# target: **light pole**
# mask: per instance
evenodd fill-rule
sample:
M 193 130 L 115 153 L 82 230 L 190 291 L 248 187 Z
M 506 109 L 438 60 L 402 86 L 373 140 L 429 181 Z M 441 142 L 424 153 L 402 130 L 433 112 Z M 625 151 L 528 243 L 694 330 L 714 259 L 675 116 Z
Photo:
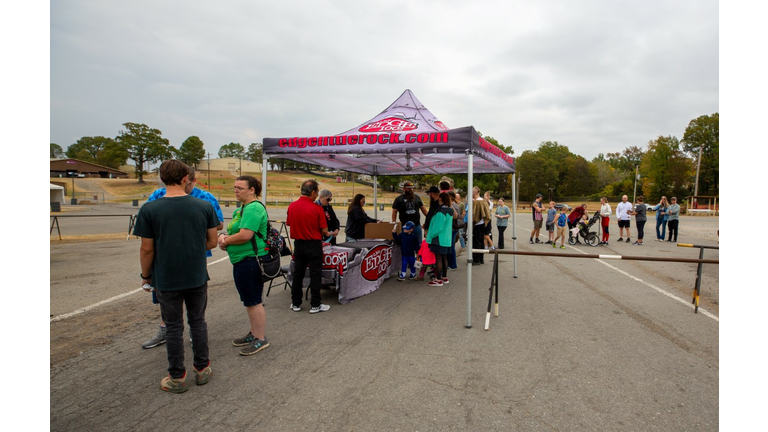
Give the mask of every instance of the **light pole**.
M 211 188 L 210 171 L 210 153 L 208 153 L 207 165 L 208 167 L 207 173 L 208 175 L 208 189 L 210 192 Z

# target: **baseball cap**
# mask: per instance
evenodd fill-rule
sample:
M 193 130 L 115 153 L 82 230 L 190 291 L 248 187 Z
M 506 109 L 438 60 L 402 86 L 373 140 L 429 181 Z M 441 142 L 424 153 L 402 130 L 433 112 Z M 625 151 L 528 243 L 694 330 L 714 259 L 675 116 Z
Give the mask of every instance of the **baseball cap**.
M 409 181 L 405 181 L 403 185 L 403 188 L 413 188 L 413 182 Z
M 543 195 L 542 194 L 538 194 L 537 193 L 536 198 L 543 198 Z
M 439 188 L 435 186 L 431 186 L 428 191 L 428 193 L 438 193 L 439 195 L 440 191 Z
M 409 230 L 414 229 L 415 225 L 412 221 L 407 221 L 403 227 L 404 230 Z

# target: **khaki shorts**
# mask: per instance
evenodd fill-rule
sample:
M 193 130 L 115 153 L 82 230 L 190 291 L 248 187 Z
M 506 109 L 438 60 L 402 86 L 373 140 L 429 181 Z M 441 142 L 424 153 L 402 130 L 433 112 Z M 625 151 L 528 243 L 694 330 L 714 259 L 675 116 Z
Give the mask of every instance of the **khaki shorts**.
M 564 236 L 562 237 L 566 237 L 566 233 L 567 227 L 563 227 L 557 226 L 557 237 Z

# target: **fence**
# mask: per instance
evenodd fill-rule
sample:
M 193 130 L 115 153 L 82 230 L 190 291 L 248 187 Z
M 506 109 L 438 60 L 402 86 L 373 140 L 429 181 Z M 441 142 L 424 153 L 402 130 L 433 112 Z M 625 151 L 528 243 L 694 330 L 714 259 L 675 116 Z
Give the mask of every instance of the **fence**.
M 701 282 L 702 264 L 719 264 L 719 260 L 711 260 L 703 259 L 704 249 L 720 249 L 716 246 L 709 246 L 686 244 L 678 244 L 677 247 L 689 247 L 700 248 L 699 259 L 681 258 L 672 258 L 616 255 L 588 254 L 576 254 L 540 252 L 496 250 L 472 249 L 470 253 L 489 253 L 494 254 L 494 259 L 493 272 L 491 282 L 489 289 L 489 297 L 484 330 L 488 331 L 490 327 L 490 321 L 492 306 L 494 306 L 494 316 L 498 317 L 499 281 L 498 271 L 499 263 L 499 255 L 503 254 L 553 257 L 587 259 L 598 259 L 669 262 L 698 263 L 697 275 L 694 287 L 692 303 L 694 306 L 694 312 L 698 313 Z

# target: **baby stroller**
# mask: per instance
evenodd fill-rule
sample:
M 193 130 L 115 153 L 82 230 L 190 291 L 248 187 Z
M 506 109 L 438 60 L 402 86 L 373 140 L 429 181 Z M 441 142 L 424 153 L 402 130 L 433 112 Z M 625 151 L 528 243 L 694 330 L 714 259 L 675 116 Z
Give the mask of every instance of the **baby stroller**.
M 584 243 L 594 247 L 598 246 L 599 242 L 598 233 L 589 229 L 596 224 L 601 218 L 598 210 L 588 221 L 586 225 L 581 223 L 581 221 L 575 222 L 574 226 L 570 226 L 568 241 L 569 245 L 575 245 L 580 238 L 584 240 Z M 578 233 L 574 236 L 572 228 L 579 227 Z

